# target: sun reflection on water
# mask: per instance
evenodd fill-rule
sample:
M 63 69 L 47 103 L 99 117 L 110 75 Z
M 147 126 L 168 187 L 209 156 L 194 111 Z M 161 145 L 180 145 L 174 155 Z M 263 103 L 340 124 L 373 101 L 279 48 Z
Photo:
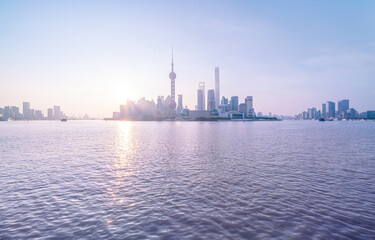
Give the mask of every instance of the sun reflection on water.
M 136 146 L 132 130 L 133 126 L 132 122 L 122 121 L 117 123 L 117 137 L 115 142 L 113 159 L 111 159 L 111 178 L 110 183 L 107 189 L 110 201 L 111 207 L 121 206 L 125 204 L 130 207 L 132 203 L 128 200 L 127 202 L 126 196 L 130 194 L 130 181 L 126 179 L 137 173 L 137 171 L 133 162 L 135 156 Z

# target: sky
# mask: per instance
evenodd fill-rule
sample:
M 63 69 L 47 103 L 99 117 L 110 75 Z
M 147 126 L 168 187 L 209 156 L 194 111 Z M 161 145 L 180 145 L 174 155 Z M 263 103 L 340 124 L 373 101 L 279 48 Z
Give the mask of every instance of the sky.
M 214 67 L 220 67 L 221 97 L 239 96 L 241 103 L 246 96 L 254 96 L 254 107 L 256 112 L 290 115 L 294 115 L 311 107 L 320 108 L 322 102 L 349 99 L 350 105 L 359 111 L 375 110 L 375 1 L 333 1 L 308 0 L 304 1 L 248 1 L 75 1 L 37 1 L 0 0 L 0 107 L 8 105 L 21 107 L 24 101 L 31 102 L 31 108 L 40 109 L 46 114 L 47 108 L 57 105 L 70 116 L 110 117 L 126 99 L 136 100 L 142 97 L 156 101 L 158 95 L 166 96 L 170 94 L 171 50 L 173 46 L 176 77 L 176 94 L 183 94 L 183 104 L 194 110 L 196 104 L 198 83 L 205 80 L 206 90 L 214 88 Z

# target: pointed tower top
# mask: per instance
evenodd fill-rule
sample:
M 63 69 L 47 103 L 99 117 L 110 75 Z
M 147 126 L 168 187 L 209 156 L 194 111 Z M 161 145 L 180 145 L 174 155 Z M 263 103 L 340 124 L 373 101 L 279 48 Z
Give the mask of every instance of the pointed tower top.
M 173 54 L 173 46 L 172 49 L 172 53 L 171 64 L 172 70 L 170 74 L 169 73 L 169 77 L 171 80 L 175 80 L 176 78 L 176 74 L 174 73 L 174 69 Z
M 172 73 L 174 71 L 174 67 L 173 58 L 173 46 L 172 49 L 172 60 L 171 64 L 172 68 Z

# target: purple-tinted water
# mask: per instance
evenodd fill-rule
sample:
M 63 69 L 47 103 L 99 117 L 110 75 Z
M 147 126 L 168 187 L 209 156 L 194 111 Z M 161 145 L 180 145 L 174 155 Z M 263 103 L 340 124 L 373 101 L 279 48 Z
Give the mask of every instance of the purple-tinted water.
M 51 239 L 271 239 L 375 239 L 375 122 L 329 122 L 307 121 L 259 122 L 115 122 L 92 121 L 44 122 L 0 122 L 0 239 Z

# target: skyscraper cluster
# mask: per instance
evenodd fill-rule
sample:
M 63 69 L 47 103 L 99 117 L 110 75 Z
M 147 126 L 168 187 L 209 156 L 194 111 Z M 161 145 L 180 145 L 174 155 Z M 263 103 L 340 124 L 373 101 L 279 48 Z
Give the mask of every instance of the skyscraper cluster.
M 5 106 L 4 108 L 0 108 L 0 119 L 3 120 L 56 120 L 60 120 L 64 118 L 66 119 L 68 117 L 60 110 L 60 106 L 54 106 L 53 108 L 49 108 L 47 111 L 47 116 L 45 116 L 41 110 L 36 110 L 31 108 L 30 105 L 31 106 L 30 102 L 23 102 L 22 107 L 22 113 L 20 112 L 18 107 L 14 106 Z
M 368 111 L 359 113 L 353 108 L 349 108 L 349 99 L 346 99 L 338 101 L 337 108 L 335 102 L 329 101 L 322 103 L 321 109 L 318 110 L 316 107 L 309 108 L 305 111 L 295 116 L 295 119 L 303 120 L 312 119 L 317 120 L 322 118 L 325 119 L 366 119 L 371 117 L 374 111 Z
M 215 83 L 215 89 L 207 89 L 207 104 L 205 104 L 205 82 L 199 82 L 197 92 L 197 104 L 195 110 L 198 111 L 217 111 L 219 116 L 225 118 L 230 117 L 234 115 L 239 116 L 240 114 L 243 118 L 248 117 L 255 117 L 256 115 L 254 111 L 253 104 L 253 96 L 247 96 L 244 101 L 244 103 L 239 103 L 239 99 L 238 96 L 232 96 L 229 100 L 223 96 L 220 95 L 220 74 L 219 67 L 215 67 L 214 71 Z M 208 113 L 201 112 L 202 116 Z M 195 114 L 193 109 L 190 114 Z
M 172 51 L 171 71 L 169 74 L 171 94 L 165 98 L 162 96 L 158 96 L 156 104 L 153 100 L 149 101 L 144 98 L 141 99 L 136 102 L 128 100 L 126 104 L 120 106 L 119 112 L 114 112 L 112 119 L 124 120 L 125 119 L 151 119 L 155 118 L 164 119 L 173 119 L 181 117 L 187 118 L 188 117 L 197 118 L 215 116 L 225 118 L 231 118 L 235 116 L 243 118 L 255 118 L 256 116 L 253 105 L 253 96 L 248 96 L 245 98 L 243 103 L 239 103 L 239 99 L 238 96 L 232 96 L 229 100 L 223 96 L 220 95 L 220 72 L 219 67 L 214 67 L 214 89 L 208 89 L 206 93 L 206 85 L 203 81 L 198 83 L 197 96 L 197 103 L 194 110 L 190 110 L 183 107 L 183 97 L 180 93 L 178 96 L 178 105 L 175 100 L 176 80 L 176 73 L 174 72 L 173 49 Z

